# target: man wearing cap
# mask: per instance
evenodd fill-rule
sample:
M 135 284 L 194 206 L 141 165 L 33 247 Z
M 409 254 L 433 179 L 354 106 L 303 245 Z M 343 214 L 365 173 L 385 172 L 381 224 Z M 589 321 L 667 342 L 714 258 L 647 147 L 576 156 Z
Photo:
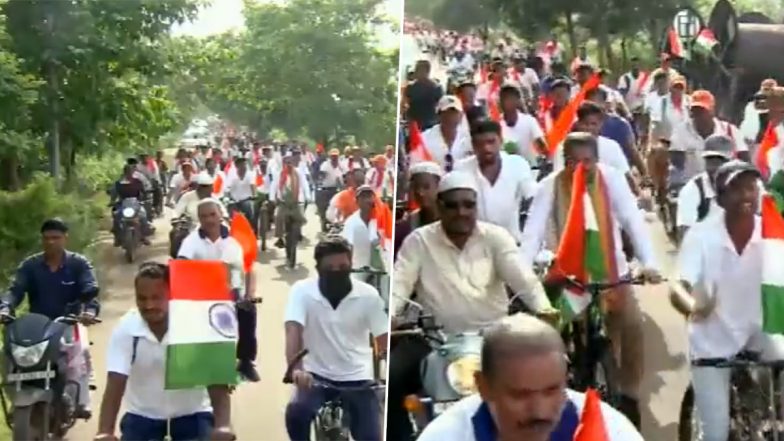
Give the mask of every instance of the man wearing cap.
M 570 100 L 571 84 L 566 78 L 559 78 L 552 81 L 547 92 L 547 102 L 540 110 L 539 117 L 539 121 L 544 133 L 548 133 L 552 128 L 563 110 L 568 104 Z
M 421 162 L 411 166 L 409 170 L 410 186 L 409 196 L 417 208 L 413 211 L 408 211 L 402 219 L 398 219 L 395 226 L 395 243 L 394 252 L 396 256 L 405 238 L 415 229 L 432 223 L 439 219 L 436 201 L 438 184 L 441 178 L 443 171 L 439 165 L 433 162 Z
M 294 156 L 289 151 L 284 158 L 284 166 L 276 182 L 273 197 L 276 202 L 275 234 L 277 239 L 275 246 L 279 248 L 284 248 L 283 235 L 287 229 L 287 222 L 294 222 L 294 231 L 298 231 L 306 221 L 301 205 L 310 202 L 312 198 L 306 175 L 295 164 Z
M 504 151 L 509 154 L 522 156 L 531 166 L 536 165 L 538 157 L 547 153 L 547 148 L 543 132 L 536 119 L 530 115 L 520 112 L 522 98 L 519 87 L 515 83 L 507 82 L 502 86 L 499 97 L 502 116 L 500 123 L 502 130 Z
M 474 79 L 470 76 L 466 76 L 456 80 L 456 89 L 455 93 L 462 105 L 464 115 L 460 125 L 459 129 L 465 133 L 470 133 L 470 120 L 473 115 L 477 120 L 481 117 L 486 117 L 486 113 L 484 107 L 478 104 L 477 99 L 477 88 Z
M 369 168 L 369 164 L 366 158 L 364 158 L 362 148 L 358 146 L 353 146 L 348 149 L 346 156 L 343 162 L 343 167 L 348 170 L 352 170 L 359 169 L 365 170 Z
M 441 87 L 430 78 L 431 68 L 430 62 L 426 60 L 421 60 L 416 63 L 414 74 L 414 82 L 406 87 L 405 94 L 405 98 L 408 105 L 407 120 L 416 122 L 421 130 L 426 130 L 435 125 L 437 121 L 435 110 L 438 102 L 443 95 L 443 91 Z
M 743 134 L 747 142 L 751 145 L 757 144 L 761 142 L 768 123 L 768 116 L 767 97 L 778 85 L 775 79 L 768 79 L 761 81 L 760 90 L 754 95 L 754 99 L 748 103 L 744 111 L 744 118 L 739 128 Z
M 600 222 L 598 233 L 604 245 L 603 255 L 613 258 L 614 265 L 608 278 L 614 280 L 629 273 L 629 269 L 621 235 L 622 230 L 627 232 L 633 245 L 636 256 L 641 263 L 643 276 L 650 281 L 656 283 L 661 280 L 650 232 L 623 172 L 597 161 L 598 147 L 596 138 L 588 132 L 573 132 L 568 135 L 563 146 L 566 167 L 549 175 L 539 182 L 538 189 L 530 207 L 520 249 L 523 265 L 532 265 L 536 257 L 543 248 L 555 252 L 565 232 L 573 194 L 573 178 L 579 163 L 586 168 L 587 177 L 596 189 L 591 196 L 597 217 L 607 222 Z M 638 405 L 640 383 L 643 377 L 644 355 L 642 344 L 643 336 L 641 312 L 633 290 L 630 286 L 625 285 L 612 291 L 605 296 L 608 309 L 606 323 L 613 342 L 620 350 L 620 386 L 622 395 L 620 408 L 639 428 L 640 416 Z
M 194 190 L 190 190 L 183 194 L 174 208 L 172 217 L 176 219 L 182 216 L 187 216 L 194 222 L 198 221 L 198 206 L 199 202 L 212 196 L 214 183 L 214 178 L 209 175 L 205 170 L 197 175 L 195 179 L 196 187 Z M 224 205 L 216 198 L 221 209 L 222 215 L 224 219 L 228 219 L 228 214 Z
M 536 184 L 536 177 L 532 172 L 528 162 L 520 156 L 501 152 L 501 126 L 494 121 L 484 120 L 473 126 L 471 135 L 474 152 L 473 156 L 459 161 L 455 168 L 471 175 L 475 181 L 477 188 L 477 214 L 479 220 L 500 226 L 505 229 L 519 242 L 521 236 L 520 211 L 523 202 L 534 196 Z
M 316 204 L 321 222 L 322 232 L 326 232 L 327 226 L 326 211 L 330 201 L 337 193 L 339 188 L 343 185 L 343 176 L 348 170 L 344 165 L 340 163 L 339 150 L 334 148 L 329 151 L 329 156 L 328 160 L 323 162 L 319 169 L 319 184 L 316 196 Z
M 506 79 L 506 68 L 503 59 L 496 57 L 492 61 L 490 73 L 486 82 L 480 84 L 477 94 L 478 100 L 485 106 L 489 108 L 491 103 L 495 103 L 498 102 L 498 95 L 500 91 L 500 87 Z
M 416 290 L 417 300 L 448 334 L 477 331 L 507 315 L 509 299 L 506 286 L 521 297 L 531 311 L 551 319 L 557 316 L 536 276 L 530 268 L 521 264 L 514 238 L 502 227 L 477 220 L 478 187 L 472 175 L 463 171 L 454 171 L 441 178 L 438 190 L 438 210 L 441 220 L 416 229 L 403 242 L 395 264 L 390 308 L 398 318 L 403 311 L 407 300 Z M 421 360 L 430 352 L 429 346 L 400 341 L 390 357 L 389 383 L 388 434 L 387 439 L 396 441 L 410 438 L 411 427 L 403 403 L 405 395 L 419 392 L 419 368 Z
M 438 163 L 446 170 L 451 170 L 455 162 L 469 155 L 471 150 L 469 134 L 459 128 L 463 119 L 462 104 L 458 98 L 452 95 L 448 95 L 441 98 L 438 104 L 438 115 L 439 123 L 423 133 L 422 138 L 424 145 L 434 161 Z
M 377 155 L 372 159 L 373 167 L 369 171 L 366 178 L 366 184 L 370 186 L 378 196 L 385 200 L 391 198 L 392 198 L 394 189 L 394 173 L 387 168 L 387 158 L 383 155 Z
M 756 215 L 759 195 L 758 181 L 761 175 L 751 164 L 735 160 L 723 164 L 715 174 L 717 204 L 723 208 L 722 215 L 711 216 L 693 226 L 686 234 L 681 245 L 677 263 L 679 282 L 671 285 L 671 301 L 688 319 L 689 356 L 691 363 L 691 382 L 694 393 L 694 403 L 704 441 L 724 441 L 728 439 L 730 423 L 730 390 L 732 369 L 704 365 L 702 361 L 730 358 L 745 350 L 758 353 L 763 361 L 784 359 L 781 337 L 763 333 L 762 289 L 763 259 L 771 256 L 765 255 L 760 217 Z
M 173 198 L 175 202 L 186 192 L 190 190 L 192 182 L 195 178 L 195 170 L 193 164 L 188 160 L 180 163 L 181 171 L 173 176 L 170 183 L 171 192 L 167 195 L 169 204 Z
M 750 160 L 747 144 L 737 127 L 728 122 L 722 121 L 715 117 L 715 101 L 713 95 L 708 90 L 697 90 L 691 95 L 690 116 L 685 122 L 675 127 L 672 133 L 671 144 L 682 146 L 686 151 L 687 156 L 686 163 L 686 171 L 688 176 L 694 176 L 705 170 L 700 154 L 704 149 L 705 139 L 714 134 L 724 134 L 733 140 L 734 146 L 734 156 L 745 161 Z
M 584 61 L 579 63 L 577 67 L 574 71 L 575 84 L 571 87 L 571 98 L 573 99 L 580 91 L 582 87 L 595 73 L 595 68 L 590 62 Z
M 715 176 L 720 166 L 732 159 L 733 149 L 732 140 L 725 135 L 717 134 L 707 138 L 705 142 L 705 148 L 701 154 L 705 164 L 705 171 L 691 178 L 681 190 L 678 196 L 678 208 L 676 222 L 678 229 L 678 241 L 682 241 L 684 236 L 689 229 L 712 213 L 716 213 L 718 208 L 715 199 Z
M 368 185 L 360 185 L 355 192 L 356 198 L 359 209 L 346 219 L 342 233 L 343 237 L 352 245 L 352 269 L 357 270 L 365 268 L 371 268 L 375 270 L 384 270 L 384 262 L 374 259 L 374 249 L 379 246 L 380 236 L 376 223 L 371 223 L 373 209 L 376 202 L 376 196 L 374 190 Z M 364 282 L 368 282 L 368 274 L 354 273 L 351 277 Z M 380 257 L 376 253 L 375 257 Z

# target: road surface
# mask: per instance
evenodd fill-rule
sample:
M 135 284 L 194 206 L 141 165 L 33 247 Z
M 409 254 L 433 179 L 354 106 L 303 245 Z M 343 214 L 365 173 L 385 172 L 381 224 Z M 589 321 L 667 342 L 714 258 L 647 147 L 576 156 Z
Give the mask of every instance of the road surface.
M 685 320 L 670 306 L 666 284 L 653 287 L 635 287 L 643 314 L 645 335 L 643 344 L 645 348 L 645 374 L 641 397 L 643 420 L 643 435 L 646 440 L 655 441 L 667 441 L 677 439 L 677 428 L 681 400 L 689 379 L 686 353 L 687 347 Z M 649 214 L 648 222 L 657 252 L 658 260 L 667 279 L 673 277 L 675 250 L 668 240 L 663 228 L 657 218 Z M 411 65 L 420 59 L 429 59 L 432 65 L 432 77 L 445 84 L 447 80 L 446 67 L 439 60 L 420 50 L 415 38 L 410 35 L 403 35 L 401 58 Z
M 284 266 L 285 252 L 272 247 L 272 241 L 268 241 L 271 250 L 260 254 L 257 265 L 258 277 L 257 295 L 262 296 L 264 301 L 258 308 L 258 322 L 257 333 L 259 348 L 257 366 L 261 379 L 259 383 L 244 383 L 232 394 L 232 423 L 239 440 L 261 440 L 280 441 L 288 439 L 284 422 L 284 412 L 293 389 L 281 382 L 285 370 L 284 337 L 283 317 L 289 289 L 295 281 L 315 275 L 313 252 L 318 230 L 317 218 L 312 205 L 308 209 L 308 222 L 304 229 L 305 241 L 300 245 L 297 258 L 301 264 L 291 271 Z M 93 419 L 77 424 L 69 433 L 67 439 L 71 441 L 84 441 L 92 439 L 96 433 L 99 408 L 105 382 L 105 357 L 108 341 L 113 327 L 126 311 L 134 307 L 133 276 L 139 263 L 149 260 L 165 262 L 168 258 L 168 221 L 162 219 L 156 222 L 157 230 L 152 245 L 139 251 L 137 263 L 127 265 L 119 249 L 112 248 L 107 236 L 99 246 L 99 255 L 96 262 L 102 287 L 102 313 L 103 323 L 90 329 L 90 338 L 94 343 L 91 349 L 95 365 L 97 389 L 92 395 Z

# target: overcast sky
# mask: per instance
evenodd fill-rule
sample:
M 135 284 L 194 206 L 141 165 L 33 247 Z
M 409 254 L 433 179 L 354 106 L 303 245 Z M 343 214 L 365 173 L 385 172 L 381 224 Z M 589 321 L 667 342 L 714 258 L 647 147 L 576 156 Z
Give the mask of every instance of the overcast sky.
M 244 26 L 244 21 L 242 13 L 243 0 L 212 0 L 212 4 L 200 12 L 196 20 L 174 28 L 172 33 L 179 35 L 205 36 L 219 33 Z M 398 29 L 391 30 L 384 28 L 378 30 L 378 36 L 382 49 L 393 49 L 398 47 L 400 43 Z M 389 16 L 399 23 L 402 18 L 402 10 L 403 0 L 384 0 L 382 6 L 385 14 Z M 260 2 L 285 2 L 285 0 L 256 0 Z

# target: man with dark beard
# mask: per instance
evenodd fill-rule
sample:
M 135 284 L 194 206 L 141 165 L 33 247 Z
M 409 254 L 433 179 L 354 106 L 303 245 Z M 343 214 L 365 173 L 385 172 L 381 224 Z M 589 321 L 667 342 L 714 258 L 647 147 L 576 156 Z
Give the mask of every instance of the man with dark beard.
M 285 315 L 286 359 L 290 364 L 301 350 L 307 349 L 308 353 L 301 362 L 293 366 L 292 379 L 298 390 L 286 410 L 286 425 L 290 440 L 305 441 L 310 440 L 310 426 L 318 410 L 325 402 L 339 394 L 350 417 L 350 430 L 354 440 L 380 441 L 379 403 L 373 390 L 360 388 L 373 382 L 372 349 L 368 342 L 368 334 L 374 335 L 377 348 L 387 348 L 388 321 L 383 302 L 377 290 L 367 283 L 351 279 L 352 247 L 343 237 L 328 236 L 315 247 L 315 258 L 318 277 L 295 282 L 290 293 Z M 352 392 L 341 392 L 329 386 L 337 388 L 352 388 Z

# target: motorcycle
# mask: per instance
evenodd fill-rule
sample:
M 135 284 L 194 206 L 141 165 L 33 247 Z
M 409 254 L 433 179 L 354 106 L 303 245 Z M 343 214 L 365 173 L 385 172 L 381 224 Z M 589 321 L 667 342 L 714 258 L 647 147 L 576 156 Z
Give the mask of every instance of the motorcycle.
M 7 423 L 12 430 L 12 439 L 16 441 L 45 440 L 50 438 L 61 439 L 80 417 L 75 413 L 81 394 L 90 392 L 81 389 L 79 382 L 71 379 L 86 375 L 88 368 L 84 354 L 89 344 L 85 326 L 81 324 L 78 315 L 68 315 L 52 320 L 43 315 L 30 313 L 21 317 L 3 316 L 2 322 L 5 326 L 3 345 L 5 386 L 0 392 L 2 407 Z M 6 400 L 6 396 L 10 397 L 10 407 Z
M 118 236 L 120 240 L 120 246 L 124 249 L 126 261 L 131 264 L 134 260 L 136 251 L 142 241 L 143 235 L 140 215 L 141 205 L 138 199 L 134 198 L 129 198 L 122 200 L 119 208 L 120 218 Z
M 173 258 L 177 258 L 177 254 L 183 241 L 191 231 L 193 229 L 194 223 L 190 217 L 184 215 L 171 221 L 171 229 L 169 234 L 170 248 L 170 256 Z

